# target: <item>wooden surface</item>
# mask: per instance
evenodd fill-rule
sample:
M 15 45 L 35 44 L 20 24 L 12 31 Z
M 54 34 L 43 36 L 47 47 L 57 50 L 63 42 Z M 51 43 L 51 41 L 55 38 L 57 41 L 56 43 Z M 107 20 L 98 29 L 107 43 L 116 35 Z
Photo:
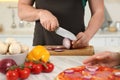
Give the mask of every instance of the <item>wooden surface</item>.
M 50 52 L 51 55 L 55 55 L 55 56 L 58 55 L 58 56 L 89 56 L 94 54 L 94 49 L 93 46 L 89 46 L 84 48 L 80 48 L 80 49 L 63 49 L 63 51 L 62 52 L 57 52 L 53 50 L 48 50 Z M 56 47 L 56 46 L 46 46 L 46 48 L 50 48 L 50 47 Z M 57 46 L 58 47 L 58 46 Z

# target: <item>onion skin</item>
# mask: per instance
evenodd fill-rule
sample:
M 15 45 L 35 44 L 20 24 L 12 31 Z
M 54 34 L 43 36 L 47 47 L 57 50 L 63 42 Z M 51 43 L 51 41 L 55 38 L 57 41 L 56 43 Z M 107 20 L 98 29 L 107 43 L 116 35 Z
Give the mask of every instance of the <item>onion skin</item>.
M 16 62 L 12 59 L 2 59 L 0 62 L 0 72 L 5 74 L 6 73 L 8 68 L 14 65 L 15 65 L 17 66 Z
M 63 46 L 68 49 L 72 49 L 72 40 L 68 39 L 69 38 L 64 38 L 63 41 Z

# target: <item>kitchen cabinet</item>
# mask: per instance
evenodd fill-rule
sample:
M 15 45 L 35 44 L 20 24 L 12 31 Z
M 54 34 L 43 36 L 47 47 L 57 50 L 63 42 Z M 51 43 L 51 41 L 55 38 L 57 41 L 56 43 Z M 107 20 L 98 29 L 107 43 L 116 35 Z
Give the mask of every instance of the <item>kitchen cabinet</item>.
M 120 32 L 115 32 L 117 33 L 105 33 L 101 34 L 97 33 L 90 41 L 90 44 L 94 46 L 114 46 L 115 47 L 120 45 Z
M 119 46 L 119 43 L 120 37 L 106 37 L 106 46 Z
M 119 46 L 120 42 L 120 37 L 94 37 L 90 42 L 91 45 L 98 46 Z
M 96 46 L 104 46 L 106 43 L 105 44 L 106 40 L 104 37 L 93 37 L 91 41 L 90 42 L 91 45 Z

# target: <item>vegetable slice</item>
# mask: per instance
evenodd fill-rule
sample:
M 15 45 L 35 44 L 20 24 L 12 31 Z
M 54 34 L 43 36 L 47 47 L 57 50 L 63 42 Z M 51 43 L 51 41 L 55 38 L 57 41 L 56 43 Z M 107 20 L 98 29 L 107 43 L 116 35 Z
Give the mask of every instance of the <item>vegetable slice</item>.
M 63 46 L 67 48 L 68 49 L 72 48 L 72 41 L 70 39 L 66 38 L 64 38 L 63 41 Z

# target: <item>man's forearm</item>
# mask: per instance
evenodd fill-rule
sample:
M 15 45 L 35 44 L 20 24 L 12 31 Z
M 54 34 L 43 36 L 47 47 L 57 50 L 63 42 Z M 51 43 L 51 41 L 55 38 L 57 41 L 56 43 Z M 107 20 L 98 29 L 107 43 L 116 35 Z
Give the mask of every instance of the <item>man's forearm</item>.
M 101 26 L 104 20 L 104 0 L 88 0 L 91 12 L 92 16 L 90 20 L 86 30 L 85 33 L 87 35 L 89 40 L 91 39 Z
M 18 4 L 18 13 L 19 17 L 21 20 L 32 21 L 39 20 L 39 14 L 40 10 L 39 9 L 35 9 L 35 8 L 29 5 L 23 4 Z
M 89 38 L 90 39 L 91 39 L 101 26 L 104 20 L 104 15 L 102 11 L 100 12 L 96 12 L 91 18 L 85 32 L 86 34 Z

